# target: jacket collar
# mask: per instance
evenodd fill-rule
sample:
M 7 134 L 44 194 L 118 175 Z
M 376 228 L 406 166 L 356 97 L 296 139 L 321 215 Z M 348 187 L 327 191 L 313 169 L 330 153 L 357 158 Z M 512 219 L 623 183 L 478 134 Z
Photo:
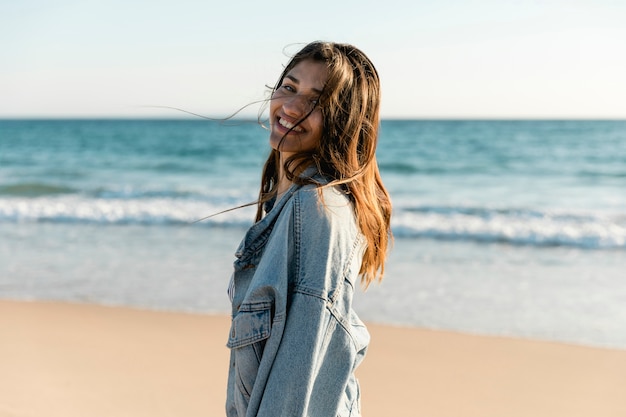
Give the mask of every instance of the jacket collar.
M 267 202 L 265 207 L 267 214 L 260 220 L 251 226 L 235 253 L 236 257 L 242 260 L 247 258 L 265 244 L 265 242 L 271 233 L 273 226 L 285 205 L 292 197 L 295 192 L 302 188 L 302 185 L 292 184 L 282 197 L 277 201 L 273 199 Z M 321 184 L 329 182 L 320 174 L 315 166 L 308 166 L 300 175 L 301 178 L 311 178 Z

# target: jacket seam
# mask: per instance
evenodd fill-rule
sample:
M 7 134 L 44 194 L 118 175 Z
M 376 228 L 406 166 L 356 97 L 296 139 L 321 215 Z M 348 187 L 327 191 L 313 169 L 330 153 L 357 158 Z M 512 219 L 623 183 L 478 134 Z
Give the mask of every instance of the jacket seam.
M 358 345 L 353 334 L 351 330 L 351 324 L 349 320 L 349 316 L 342 314 L 341 311 L 337 310 L 333 301 L 328 298 L 321 296 L 318 294 L 308 292 L 305 287 L 300 286 L 297 290 L 295 288 L 293 293 L 297 293 L 306 296 L 316 298 L 322 300 L 325 304 L 325 308 L 333 319 L 336 321 L 343 330 L 350 338 L 352 345 L 356 350 Z
M 303 285 L 298 285 L 296 284 L 293 288 L 293 293 L 299 293 L 305 295 L 311 296 L 322 300 L 326 302 L 327 302 L 331 301 L 329 297 L 325 296 L 324 291 L 321 291 L 318 289 L 311 288 Z
M 300 272 L 300 258 L 301 252 L 300 248 L 301 242 L 301 223 L 300 197 L 298 193 L 293 196 L 293 207 L 294 229 L 294 250 L 295 270 L 298 275 Z

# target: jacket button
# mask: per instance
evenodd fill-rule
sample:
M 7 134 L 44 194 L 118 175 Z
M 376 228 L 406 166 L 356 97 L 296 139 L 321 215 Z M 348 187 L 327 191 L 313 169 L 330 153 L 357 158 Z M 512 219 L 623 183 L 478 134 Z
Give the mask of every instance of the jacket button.
M 236 333 L 234 328 L 233 330 L 232 328 L 231 334 L 231 338 L 235 338 Z

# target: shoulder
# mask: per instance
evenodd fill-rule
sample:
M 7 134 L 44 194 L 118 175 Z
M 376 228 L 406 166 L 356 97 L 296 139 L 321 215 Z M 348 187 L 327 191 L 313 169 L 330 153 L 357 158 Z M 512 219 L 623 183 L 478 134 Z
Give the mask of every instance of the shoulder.
M 308 245 L 312 244 L 320 247 L 326 244 L 344 246 L 350 246 L 359 234 L 353 205 L 347 195 L 337 187 L 326 187 L 304 186 L 295 193 L 292 200 L 293 207 L 292 212 L 293 229 L 296 241 Z
M 321 216 L 333 215 L 333 213 L 351 216 L 355 215 L 352 203 L 343 186 L 333 186 L 328 184 L 332 181 L 329 178 L 319 172 L 315 167 L 311 166 L 304 171 L 300 176 L 313 182 L 297 188 L 293 195 L 293 203 L 299 210 L 303 210 L 312 215 L 314 211 Z
M 344 222 L 354 219 L 354 210 L 353 205 L 345 192 L 338 187 L 330 186 L 322 186 L 308 185 L 299 189 L 293 196 L 293 204 L 295 215 L 305 216 L 309 219 L 319 219 L 320 221 L 333 222 L 337 221 Z

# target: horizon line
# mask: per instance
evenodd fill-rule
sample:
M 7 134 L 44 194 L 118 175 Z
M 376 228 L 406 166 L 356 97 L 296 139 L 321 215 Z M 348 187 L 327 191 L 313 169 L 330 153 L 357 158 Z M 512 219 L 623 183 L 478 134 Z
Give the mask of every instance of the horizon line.
M 108 115 L 5 115 L 0 115 L 0 121 L 51 121 L 90 120 L 95 121 L 100 120 L 104 121 L 127 120 L 148 121 L 152 120 L 157 121 L 162 120 L 177 121 L 195 121 L 224 122 L 252 122 L 266 121 L 267 118 L 260 119 L 256 117 L 249 116 L 231 117 L 211 117 L 199 115 L 195 116 L 184 115 L 176 116 L 167 115 L 169 116 Z M 380 121 L 500 121 L 626 121 L 626 115 L 622 116 L 386 116 L 380 117 Z

